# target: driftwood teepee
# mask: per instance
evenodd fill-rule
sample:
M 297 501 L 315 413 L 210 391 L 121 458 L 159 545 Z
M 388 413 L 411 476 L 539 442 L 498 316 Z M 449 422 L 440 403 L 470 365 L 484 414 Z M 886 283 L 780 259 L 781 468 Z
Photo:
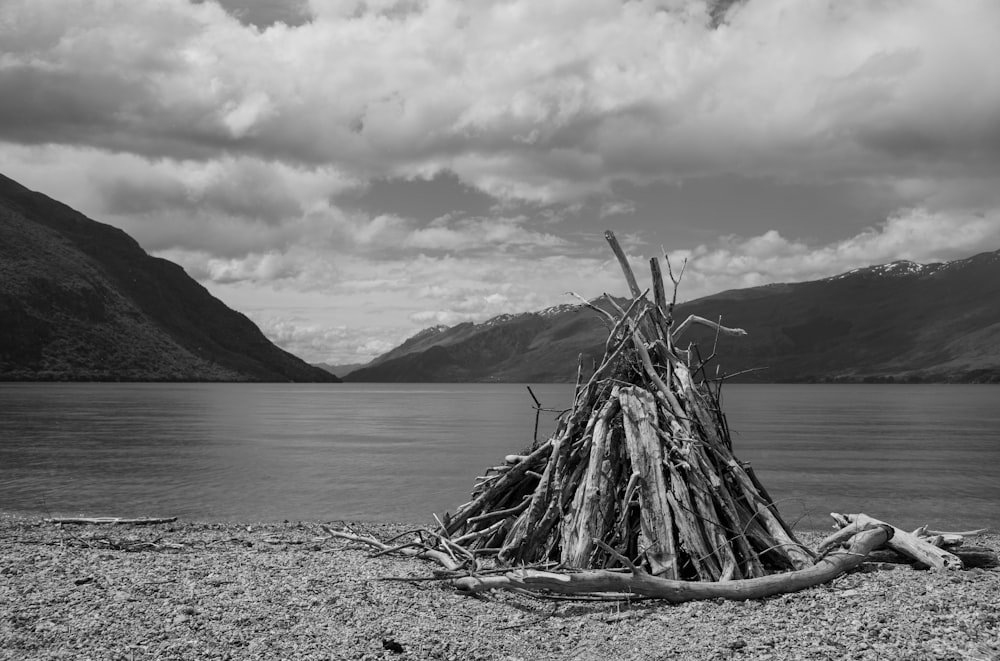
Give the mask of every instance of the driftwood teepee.
M 794 537 L 750 467 L 734 457 L 725 417 L 719 406 L 718 390 L 707 378 L 697 351 L 680 350 L 674 342 L 691 323 L 708 324 L 718 333 L 741 335 L 743 331 L 693 317 L 675 327 L 657 259 L 651 260 L 653 295 L 641 291 L 613 233 L 605 234 L 621 265 L 633 297 L 626 309 L 609 302 L 609 311 L 593 306 L 612 325 L 604 357 L 588 380 L 578 379 L 574 406 L 561 417 L 556 432 L 525 455 L 513 455 L 479 479 L 470 500 L 442 522 L 448 539 L 475 553 L 493 554 L 501 566 L 523 566 L 554 561 L 563 567 L 598 569 L 637 567 L 660 578 L 694 581 L 719 581 L 756 577 L 811 566 L 815 558 Z M 668 269 L 676 300 L 677 279 Z

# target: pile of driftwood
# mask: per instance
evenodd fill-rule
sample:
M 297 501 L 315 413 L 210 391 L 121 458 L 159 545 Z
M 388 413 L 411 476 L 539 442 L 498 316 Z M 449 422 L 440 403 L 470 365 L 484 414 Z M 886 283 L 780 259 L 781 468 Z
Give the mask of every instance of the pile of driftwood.
M 668 303 L 658 260 L 652 259 L 653 298 L 641 291 L 614 235 L 606 235 L 622 267 L 634 299 L 624 309 L 608 298 L 610 311 L 592 305 L 611 325 L 603 360 L 586 381 L 579 380 L 573 408 L 561 419 L 554 435 L 523 456 L 508 456 L 504 465 L 493 467 L 474 488 L 473 499 L 442 521 L 447 537 L 474 552 L 495 553 L 501 565 L 525 565 L 554 560 L 565 567 L 605 569 L 639 566 L 663 578 L 709 581 L 749 578 L 813 565 L 813 555 L 796 540 L 749 466 L 736 460 L 717 391 L 703 374 L 707 360 L 697 360 L 697 352 L 677 348 L 677 339 L 691 323 L 707 324 L 721 334 L 740 335 L 743 331 L 695 317 L 673 328 L 673 299 Z
M 560 417 L 555 433 L 521 455 L 511 455 L 478 479 L 470 500 L 439 521 L 439 530 L 423 532 L 419 539 L 394 546 L 348 532 L 329 530 L 331 534 L 376 546 L 382 552 L 401 550 L 433 559 L 455 573 L 448 575 L 459 589 L 472 593 L 495 588 L 538 590 L 577 594 L 638 594 L 677 601 L 704 598 L 752 598 L 796 590 L 827 581 L 861 563 L 868 554 L 903 531 L 861 515 L 837 520 L 843 527 L 815 552 L 800 544 L 749 465 L 736 459 L 719 397 L 720 380 L 711 378 L 706 370 L 715 348 L 703 359 L 696 346 L 680 347 L 681 334 L 693 324 L 708 325 L 719 335 L 745 335 L 744 331 L 694 316 L 675 326 L 673 316 L 679 280 L 666 262 L 674 294 L 668 302 L 659 260 L 651 259 L 652 291 L 642 291 L 613 233 L 605 233 L 622 268 L 633 299 L 624 306 L 605 296 L 603 305 L 586 304 L 605 318 L 610 328 L 603 358 L 586 379 L 579 369 L 573 406 Z M 918 540 L 922 553 L 942 559 L 938 546 Z

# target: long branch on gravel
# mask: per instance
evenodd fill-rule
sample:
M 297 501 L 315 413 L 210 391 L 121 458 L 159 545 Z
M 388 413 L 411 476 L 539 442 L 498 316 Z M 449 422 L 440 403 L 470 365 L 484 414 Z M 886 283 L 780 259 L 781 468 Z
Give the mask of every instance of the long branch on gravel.
M 896 530 L 893 526 L 858 514 L 862 521 L 845 541 L 843 531 L 830 536 L 819 546 L 827 552 L 819 561 L 808 567 L 794 571 L 748 579 L 714 582 L 672 580 L 653 575 L 623 557 L 627 571 L 610 569 L 569 571 L 542 570 L 525 568 L 502 572 L 462 573 L 449 555 L 430 549 L 418 550 L 409 546 L 392 548 L 372 537 L 324 528 L 331 536 L 368 545 L 382 551 L 392 551 L 437 562 L 449 570 L 439 575 L 421 580 L 440 580 L 448 582 L 460 592 L 471 595 L 498 589 L 536 595 L 551 593 L 555 595 L 578 597 L 589 600 L 619 600 L 639 597 L 664 600 L 673 603 L 710 599 L 747 600 L 794 592 L 826 583 L 858 567 L 871 552 L 891 540 Z M 594 540 L 598 546 L 607 546 L 600 540 Z M 837 548 L 845 542 L 849 542 L 848 548 Z M 387 578 L 384 580 L 412 580 L 400 578 Z

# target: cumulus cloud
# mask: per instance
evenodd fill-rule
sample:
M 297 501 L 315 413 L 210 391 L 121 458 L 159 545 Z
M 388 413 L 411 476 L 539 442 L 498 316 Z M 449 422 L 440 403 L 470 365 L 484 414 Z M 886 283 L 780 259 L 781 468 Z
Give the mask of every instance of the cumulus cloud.
M 86 6 L 70 0 L 8 0 L 0 10 L 5 55 L 0 60 L 0 138 L 27 144 L 58 142 L 158 157 L 208 159 L 218 152 L 332 167 L 354 176 L 428 176 L 445 168 L 492 195 L 549 202 L 575 200 L 607 189 L 615 179 L 672 180 L 724 171 L 783 179 L 900 176 L 999 168 L 1000 132 L 995 119 L 1000 102 L 1000 73 L 987 66 L 1000 35 L 1000 7 L 990 0 L 891 2 L 795 0 L 734 3 L 722 24 L 714 28 L 708 3 L 636 1 L 461 3 L 311 3 L 312 21 L 293 26 L 278 23 L 264 29 L 242 23 L 214 3 L 112 1 Z

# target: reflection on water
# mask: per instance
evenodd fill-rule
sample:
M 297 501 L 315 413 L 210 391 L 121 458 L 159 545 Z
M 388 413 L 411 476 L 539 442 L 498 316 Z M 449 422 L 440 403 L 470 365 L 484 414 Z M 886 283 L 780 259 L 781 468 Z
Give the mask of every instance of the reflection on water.
M 367 519 L 429 522 L 431 513 L 452 510 L 466 499 L 474 477 L 508 453 L 520 451 L 530 442 L 534 425 L 532 402 L 524 386 L 505 384 L 124 384 L 0 384 L 0 510 L 67 515 L 175 515 L 190 519 L 289 520 Z M 865 511 L 909 528 L 928 522 L 940 527 L 1000 526 L 1000 388 L 989 386 L 845 386 L 727 385 L 723 395 L 737 456 L 752 463 L 787 519 L 805 527 L 828 527 L 830 510 Z M 571 385 L 531 386 L 546 407 L 561 408 L 570 404 Z M 543 414 L 540 436 L 552 430 L 552 414 Z

